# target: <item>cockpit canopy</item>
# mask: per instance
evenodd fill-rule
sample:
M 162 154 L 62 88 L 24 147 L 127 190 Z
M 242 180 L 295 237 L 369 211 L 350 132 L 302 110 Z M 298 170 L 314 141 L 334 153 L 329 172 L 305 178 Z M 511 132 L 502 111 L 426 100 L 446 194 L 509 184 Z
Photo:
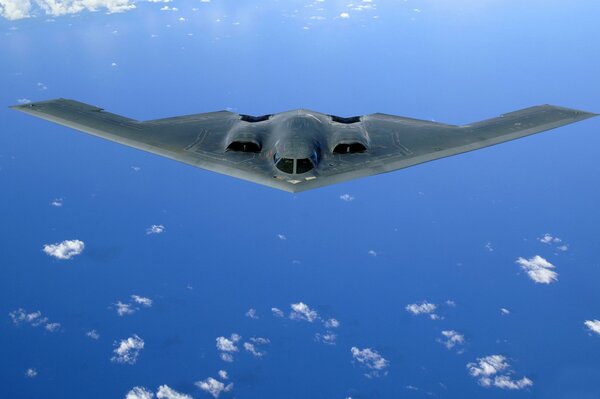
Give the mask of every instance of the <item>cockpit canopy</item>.
M 274 162 L 277 169 L 285 173 L 290 174 L 303 174 L 308 172 L 315 168 L 317 164 L 317 157 L 315 152 L 308 158 L 300 158 L 296 159 L 292 158 L 281 157 L 276 154 L 274 157 Z

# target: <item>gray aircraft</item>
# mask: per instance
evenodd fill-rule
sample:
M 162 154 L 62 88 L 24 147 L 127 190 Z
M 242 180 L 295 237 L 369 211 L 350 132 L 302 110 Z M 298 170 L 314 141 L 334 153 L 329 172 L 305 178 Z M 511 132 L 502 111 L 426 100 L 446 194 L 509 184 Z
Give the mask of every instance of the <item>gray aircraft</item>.
M 453 125 L 383 114 L 374 114 L 351 117 L 340 117 L 302 109 L 261 116 L 253 116 L 224 111 L 181 116 L 142 122 L 106 112 L 100 108 L 68 99 L 56 99 L 13 106 L 17 110 L 103 138 L 180 161 L 201 168 L 221 173 L 290 192 L 298 192 L 353 179 L 387 172 L 519 138 L 593 117 L 597 114 L 549 105 L 535 106 L 479 122 L 465 125 Z

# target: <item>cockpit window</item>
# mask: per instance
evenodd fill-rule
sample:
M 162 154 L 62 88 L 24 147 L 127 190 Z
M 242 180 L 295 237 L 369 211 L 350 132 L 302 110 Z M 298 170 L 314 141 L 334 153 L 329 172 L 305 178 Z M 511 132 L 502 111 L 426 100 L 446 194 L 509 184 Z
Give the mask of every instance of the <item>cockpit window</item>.
M 284 173 L 293 174 L 294 170 L 294 160 L 289 158 L 280 158 L 276 163 L 276 167 Z
M 296 173 L 298 174 L 302 174 L 307 172 L 313 169 L 314 166 L 312 162 L 309 158 L 303 158 L 305 159 L 300 159 L 296 160 L 297 164 L 296 165 Z

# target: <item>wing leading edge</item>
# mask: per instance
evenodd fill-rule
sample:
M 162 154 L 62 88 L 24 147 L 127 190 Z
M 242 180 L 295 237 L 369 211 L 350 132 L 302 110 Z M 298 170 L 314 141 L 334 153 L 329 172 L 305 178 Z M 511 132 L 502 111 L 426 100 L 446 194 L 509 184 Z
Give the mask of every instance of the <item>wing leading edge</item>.
M 451 125 L 384 114 L 375 114 L 363 116 L 362 121 L 371 141 L 371 148 L 369 153 L 348 156 L 345 168 L 338 168 L 316 180 L 303 185 L 298 191 L 305 190 L 358 178 L 397 170 L 438 159 L 475 150 L 513 140 L 597 116 L 597 114 L 551 105 L 540 105 L 501 115 L 497 117 L 465 125 Z
M 224 153 L 223 142 L 228 131 L 240 121 L 240 115 L 226 111 L 199 114 L 142 122 L 106 112 L 100 108 L 72 100 L 58 99 L 10 107 L 23 112 L 106 139 L 203 168 L 291 192 L 297 192 L 358 178 L 392 171 L 505 142 L 548 130 L 596 116 L 592 113 L 549 105 L 536 106 L 467 125 L 450 125 L 383 114 L 363 115 L 356 124 L 368 136 L 369 148 L 365 153 L 342 155 L 329 153 L 327 146 L 323 146 L 323 158 L 316 170 L 316 178 L 297 184 L 290 184 L 284 180 L 273 178 L 272 165 L 265 166 L 265 159 L 255 155 Z M 331 121 L 327 135 L 347 127 Z

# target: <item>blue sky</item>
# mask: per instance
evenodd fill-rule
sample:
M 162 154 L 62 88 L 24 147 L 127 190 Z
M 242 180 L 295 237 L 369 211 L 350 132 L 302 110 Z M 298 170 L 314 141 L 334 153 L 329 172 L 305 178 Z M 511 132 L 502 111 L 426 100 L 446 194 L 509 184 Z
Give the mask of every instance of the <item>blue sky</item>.
M 434 1 L 280 1 L 66 2 L 0 0 L 0 117 L 3 123 L 0 145 L 0 337 L 2 396 L 20 398 L 69 397 L 110 398 L 213 398 L 372 398 L 469 397 L 592 398 L 600 395 L 600 314 L 597 205 L 600 200 L 597 118 L 524 139 L 403 170 L 294 195 L 208 172 L 102 140 L 8 110 L 8 104 L 61 97 L 77 99 L 140 120 L 225 109 L 248 114 L 265 114 L 303 107 L 344 116 L 381 112 L 458 124 L 484 119 L 532 105 L 548 103 L 600 113 L 599 2 L 458 0 L 450 5 Z

